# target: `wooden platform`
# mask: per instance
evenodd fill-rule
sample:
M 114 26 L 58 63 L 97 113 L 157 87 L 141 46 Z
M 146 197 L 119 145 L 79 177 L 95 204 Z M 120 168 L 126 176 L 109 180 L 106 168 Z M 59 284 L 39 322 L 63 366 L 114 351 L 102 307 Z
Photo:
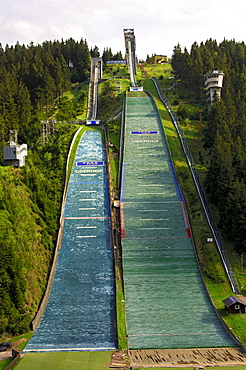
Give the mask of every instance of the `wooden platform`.
M 176 349 L 138 350 L 129 350 L 130 365 L 133 367 L 172 367 L 189 367 L 193 366 L 198 368 L 205 366 L 216 366 L 241 365 L 246 364 L 246 352 L 243 352 L 239 347 L 228 347 L 226 348 L 207 348 L 185 349 Z

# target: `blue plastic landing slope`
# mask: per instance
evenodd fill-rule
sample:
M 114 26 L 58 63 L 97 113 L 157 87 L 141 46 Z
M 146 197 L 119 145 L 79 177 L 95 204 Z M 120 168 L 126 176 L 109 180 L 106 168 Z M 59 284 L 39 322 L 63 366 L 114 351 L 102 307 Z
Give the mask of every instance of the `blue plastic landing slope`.
M 100 131 L 86 131 L 83 136 L 78 147 L 69 184 L 68 195 L 64 215 L 64 232 L 62 246 L 59 253 L 55 276 L 49 300 L 38 329 L 26 347 L 24 352 L 33 351 L 58 351 L 81 350 L 109 350 L 115 348 L 115 307 L 113 265 L 112 252 L 110 242 L 110 227 L 109 196 L 107 182 L 106 162 Z

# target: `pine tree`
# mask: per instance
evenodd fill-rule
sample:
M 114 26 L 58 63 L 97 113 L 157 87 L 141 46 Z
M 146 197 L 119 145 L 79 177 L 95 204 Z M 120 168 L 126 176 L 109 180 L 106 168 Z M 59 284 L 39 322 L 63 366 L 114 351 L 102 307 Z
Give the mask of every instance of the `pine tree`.
M 18 89 L 15 100 L 16 101 L 18 116 L 18 130 L 22 130 L 29 125 L 31 118 L 31 104 L 29 91 L 22 81 L 18 84 Z
M 225 126 L 225 130 L 222 137 L 218 130 L 217 132 L 212 152 L 209 170 L 206 177 L 205 184 L 207 192 L 208 192 L 213 203 L 219 206 L 223 205 L 226 201 L 227 195 L 231 189 L 235 173 L 233 166 L 232 146 L 232 142 L 228 127 Z
M 91 57 L 100 57 L 100 53 L 99 48 L 95 45 L 93 49 L 91 47 L 90 52 Z
M 238 181 L 233 183 L 231 190 L 228 195 L 226 202 L 224 206 L 223 223 L 221 223 L 222 227 L 226 233 L 229 239 L 235 243 L 236 249 L 238 253 L 246 252 L 246 243 L 245 239 L 246 229 L 246 187 L 245 183 Z

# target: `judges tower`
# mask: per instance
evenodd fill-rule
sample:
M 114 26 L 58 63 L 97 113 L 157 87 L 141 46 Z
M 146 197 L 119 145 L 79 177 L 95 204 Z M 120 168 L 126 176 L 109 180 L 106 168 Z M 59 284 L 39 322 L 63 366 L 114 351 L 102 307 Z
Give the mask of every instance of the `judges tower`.
M 224 73 L 222 71 L 216 70 L 211 71 L 213 72 L 209 72 L 204 76 L 205 78 L 205 84 L 207 99 L 210 103 L 212 105 L 214 100 L 215 94 L 217 95 L 220 100 L 221 95 L 221 91 L 223 82 Z

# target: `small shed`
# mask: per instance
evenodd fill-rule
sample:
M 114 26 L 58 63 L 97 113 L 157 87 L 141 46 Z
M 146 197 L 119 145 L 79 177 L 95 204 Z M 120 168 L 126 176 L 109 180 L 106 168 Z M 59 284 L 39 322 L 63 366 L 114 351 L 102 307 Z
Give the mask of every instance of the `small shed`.
M 245 313 L 245 311 L 246 303 L 244 302 L 240 299 L 236 297 L 232 296 L 229 297 L 222 301 L 225 305 L 225 309 L 227 314 L 232 314 Z

